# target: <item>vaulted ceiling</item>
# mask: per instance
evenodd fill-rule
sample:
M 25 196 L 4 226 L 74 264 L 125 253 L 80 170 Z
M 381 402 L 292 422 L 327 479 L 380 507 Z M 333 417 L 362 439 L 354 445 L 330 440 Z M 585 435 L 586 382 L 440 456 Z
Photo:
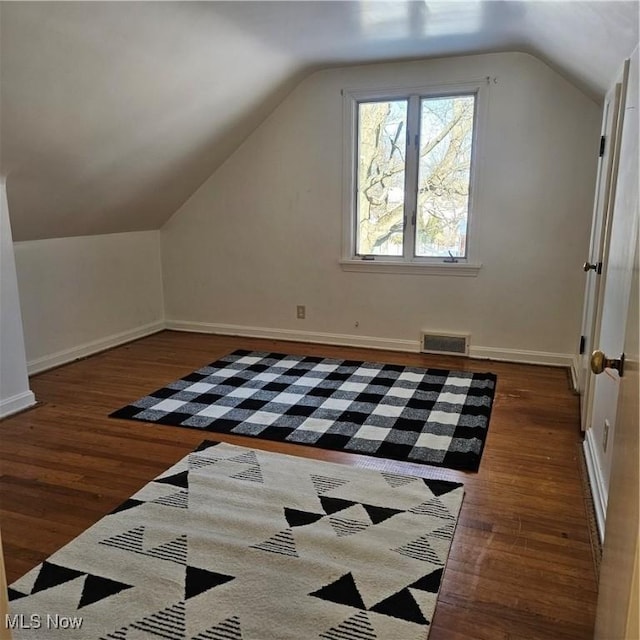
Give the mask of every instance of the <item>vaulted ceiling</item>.
M 0 174 L 6 176 L 14 240 L 20 240 L 158 229 L 212 173 L 305 75 L 316 69 L 336 65 L 504 51 L 523 51 L 537 56 L 598 101 L 638 41 L 638 2 L 578 1 L 355 1 L 173 2 L 4 2 L 0 5 L 1 45 Z

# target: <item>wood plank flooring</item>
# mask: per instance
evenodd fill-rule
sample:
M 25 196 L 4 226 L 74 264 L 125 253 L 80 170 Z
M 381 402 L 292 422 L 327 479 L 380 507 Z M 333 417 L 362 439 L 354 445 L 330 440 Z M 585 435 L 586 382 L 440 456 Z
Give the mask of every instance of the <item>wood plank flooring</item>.
M 571 640 L 592 638 L 597 588 L 578 461 L 580 436 L 578 398 L 569 389 L 568 374 L 564 369 L 425 355 L 166 331 L 36 376 L 30 382 L 40 406 L 0 422 L 0 521 L 8 579 L 10 583 L 72 539 L 208 437 L 248 446 L 359 466 L 464 482 L 466 493 L 429 640 Z M 238 348 L 254 349 L 476 371 L 491 371 L 499 377 L 487 441 L 479 473 L 468 473 L 241 437 L 202 433 L 196 430 L 109 419 L 108 413 Z

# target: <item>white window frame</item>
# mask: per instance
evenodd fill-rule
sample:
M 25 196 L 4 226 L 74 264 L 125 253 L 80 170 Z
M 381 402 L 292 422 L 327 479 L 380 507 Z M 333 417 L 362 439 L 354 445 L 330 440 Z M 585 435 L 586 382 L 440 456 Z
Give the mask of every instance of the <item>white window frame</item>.
M 418 87 L 400 87 L 388 89 L 344 89 L 343 94 L 343 219 L 341 268 L 345 271 L 353 271 L 461 276 L 477 276 L 482 266 L 478 259 L 476 243 L 480 177 L 481 169 L 479 160 L 484 141 L 488 79 L 462 83 L 430 85 Z M 457 258 L 454 262 L 438 257 L 418 257 L 413 255 L 415 228 L 407 235 L 412 238 L 404 256 L 377 256 L 364 258 L 356 254 L 357 230 L 357 176 L 358 106 L 361 102 L 453 96 L 475 94 L 475 119 L 472 146 L 466 248 L 466 258 Z M 416 226 L 409 215 L 408 225 Z

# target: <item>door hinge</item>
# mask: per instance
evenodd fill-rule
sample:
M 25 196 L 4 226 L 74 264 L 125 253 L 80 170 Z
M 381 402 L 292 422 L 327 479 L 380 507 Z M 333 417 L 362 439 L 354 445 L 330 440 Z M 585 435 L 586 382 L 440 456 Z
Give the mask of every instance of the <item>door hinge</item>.
M 586 338 L 583 334 L 580 338 L 579 350 L 579 354 L 581 355 L 585 353 L 586 339 Z
M 601 136 L 600 142 L 599 153 L 599 157 L 601 157 L 604 155 L 606 142 L 606 138 L 605 136 Z
M 602 262 L 598 262 L 597 264 L 596 273 L 599 275 L 603 274 L 602 273 L 602 266 L 603 266 Z

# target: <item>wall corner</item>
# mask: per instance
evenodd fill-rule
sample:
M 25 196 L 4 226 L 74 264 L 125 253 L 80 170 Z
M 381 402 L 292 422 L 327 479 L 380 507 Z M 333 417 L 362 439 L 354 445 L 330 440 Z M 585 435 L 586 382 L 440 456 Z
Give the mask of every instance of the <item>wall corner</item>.
M 27 408 L 35 404 L 35 398 L 29 387 L 21 310 L 18 289 L 14 254 L 6 191 L 6 180 L 0 177 L 0 419 Z

